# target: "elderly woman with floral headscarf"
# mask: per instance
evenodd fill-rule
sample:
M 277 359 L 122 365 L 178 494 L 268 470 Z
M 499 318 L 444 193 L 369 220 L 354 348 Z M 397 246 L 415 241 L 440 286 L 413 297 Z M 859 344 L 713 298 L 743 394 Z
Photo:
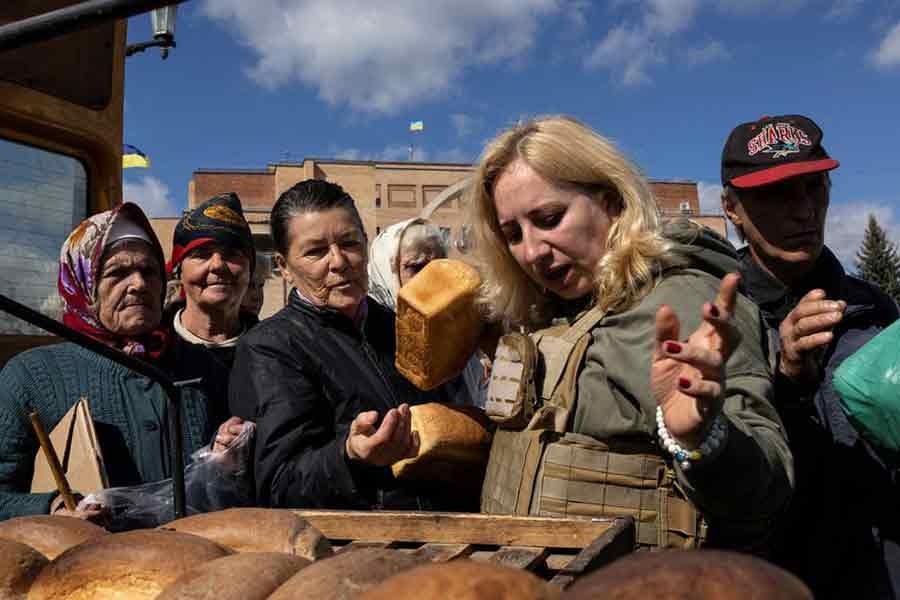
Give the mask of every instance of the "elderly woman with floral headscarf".
M 170 477 L 165 442 L 165 395 L 161 387 L 139 374 L 70 342 L 25 351 L 11 360 L 0 373 L 0 520 L 22 515 L 56 513 L 92 519 L 95 511 L 65 511 L 57 493 L 29 493 L 38 442 L 30 427 L 29 414 L 35 410 L 46 429 L 53 429 L 80 397 L 88 400 L 110 486 L 129 486 Z M 210 440 L 217 426 L 227 415 L 223 377 L 211 363 L 184 361 L 182 344 L 161 321 L 165 271 L 162 248 L 145 215 L 137 205 L 127 203 L 84 220 L 63 244 L 60 256 L 58 289 L 64 303 L 64 324 L 131 355 L 160 367 L 175 380 L 201 379 L 200 383 L 182 386 L 184 458 Z
M 395 313 L 399 290 L 432 260 L 447 257 L 448 251 L 445 240 L 439 228 L 431 222 L 421 218 L 414 218 L 399 222 L 388 227 L 377 236 L 371 244 L 368 270 L 370 290 L 368 295 Z M 473 356 L 460 376 L 446 385 L 446 391 L 453 401 L 460 404 L 472 404 L 483 407 L 487 391 L 485 367 L 477 355 Z

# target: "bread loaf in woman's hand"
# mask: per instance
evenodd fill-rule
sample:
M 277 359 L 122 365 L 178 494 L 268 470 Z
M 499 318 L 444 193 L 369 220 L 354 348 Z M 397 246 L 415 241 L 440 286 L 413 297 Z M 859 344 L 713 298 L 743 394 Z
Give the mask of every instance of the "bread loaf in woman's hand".
M 399 574 L 359 596 L 359 600 L 442 600 L 446 599 L 461 600 L 556 600 L 559 596 L 559 591 L 533 574 L 523 570 L 466 560 L 458 560 L 453 562 L 425 565 Z
M 160 528 L 202 536 L 236 552 L 280 552 L 305 558 L 311 561 L 334 554 L 329 542 L 317 529 L 288 509 L 234 508 L 225 510 L 189 516 L 164 525 Z
M 470 479 L 478 479 L 479 486 L 490 453 L 493 425 L 482 410 L 476 407 L 429 403 L 410 407 L 411 417 L 411 429 L 417 432 L 420 440 L 419 451 L 416 457 L 397 462 L 391 468 L 397 479 L 463 484 Z
M 282 553 L 260 552 L 249 552 L 222 557 L 200 565 L 181 576 L 166 588 L 155 600 L 263 600 L 298 571 L 311 563 L 307 559 Z
M 430 262 L 399 291 L 397 303 L 396 333 L 397 337 L 396 366 L 399 372 L 420 389 L 427 390 L 432 389 L 458 375 L 476 350 L 483 324 L 475 305 L 475 297 L 481 282 L 478 272 L 471 266 L 461 261 L 449 259 L 438 259 Z
M 137 530 L 128 532 L 105 535 L 83 543 L 66 551 L 44 568 L 34 582 L 28 596 L 29 600 L 152 600 L 180 576 L 199 564 L 228 555 L 228 550 L 202 537 L 177 532 L 154 530 Z
M 35 515 L 14 518 L 0 522 L 0 538 L 19 542 L 30 546 L 51 560 L 66 550 L 81 543 L 98 537 L 107 535 L 107 531 L 93 523 L 72 517 L 45 515 Z
M 49 562 L 46 557 L 28 545 L 8 540 L 0 540 L 0 600 L 24 600 L 34 580 L 40 572 Z

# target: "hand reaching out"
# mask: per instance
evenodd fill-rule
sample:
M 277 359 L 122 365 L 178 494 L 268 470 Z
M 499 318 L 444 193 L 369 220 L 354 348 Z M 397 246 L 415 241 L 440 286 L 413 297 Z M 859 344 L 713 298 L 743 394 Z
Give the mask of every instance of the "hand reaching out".
M 676 314 L 669 306 L 660 306 L 656 316 L 656 349 L 652 360 L 651 385 L 657 404 L 662 408 L 665 425 L 671 436 L 685 448 L 694 450 L 701 444 L 715 417 L 722 410 L 722 395 L 725 385 L 725 364 L 733 351 L 740 342 L 740 334 L 731 322 L 734 311 L 740 275 L 732 273 L 722 279 L 716 299 L 711 303 L 704 303 L 702 310 L 703 323 L 683 342 L 679 341 L 680 323 Z
M 825 291 L 815 288 L 806 294 L 782 322 L 779 328 L 781 350 L 778 370 L 788 378 L 801 383 L 814 383 L 820 375 L 819 360 L 821 353 L 833 339 L 832 329 L 841 322 L 846 305 L 845 301 L 831 301 L 826 299 Z
M 398 408 L 392 409 L 387 412 L 379 427 L 375 428 L 379 414 L 375 411 L 360 412 L 351 424 L 346 444 L 346 454 L 348 458 L 377 466 L 388 466 L 402 459 L 414 457 L 418 454 L 419 444 L 418 433 L 411 430 L 411 414 L 408 404 L 403 404 Z

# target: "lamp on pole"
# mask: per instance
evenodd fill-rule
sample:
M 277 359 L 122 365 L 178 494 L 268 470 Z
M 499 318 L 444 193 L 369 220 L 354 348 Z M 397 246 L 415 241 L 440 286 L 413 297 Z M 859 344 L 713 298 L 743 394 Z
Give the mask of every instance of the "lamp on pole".
M 172 5 L 157 9 L 151 11 L 151 22 L 153 33 L 153 40 L 130 45 L 126 49 L 126 56 L 130 56 L 138 52 L 142 52 L 148 48 L 153 47 L 160 47 L 161 58 L 164 60 L 168 57 L 169 49 L 176 47 L 175 36 L 175 28 L 177 13 L 177 5 Z

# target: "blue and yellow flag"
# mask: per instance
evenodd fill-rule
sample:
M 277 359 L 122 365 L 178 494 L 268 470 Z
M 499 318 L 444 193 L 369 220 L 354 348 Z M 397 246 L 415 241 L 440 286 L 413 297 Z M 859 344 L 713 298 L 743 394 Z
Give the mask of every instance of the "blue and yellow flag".
M 123 144 L 122 169 L 135 167 L 144 168 L 149 168 L 151 164 L 149 158 L 141 151 L 137 148 L 131 145 Z
M 424 129 L 424 122 L 420 120 L 418 121 L 414 121 L 410 122 L 409 129 L 410 132 L 423 131 Z

